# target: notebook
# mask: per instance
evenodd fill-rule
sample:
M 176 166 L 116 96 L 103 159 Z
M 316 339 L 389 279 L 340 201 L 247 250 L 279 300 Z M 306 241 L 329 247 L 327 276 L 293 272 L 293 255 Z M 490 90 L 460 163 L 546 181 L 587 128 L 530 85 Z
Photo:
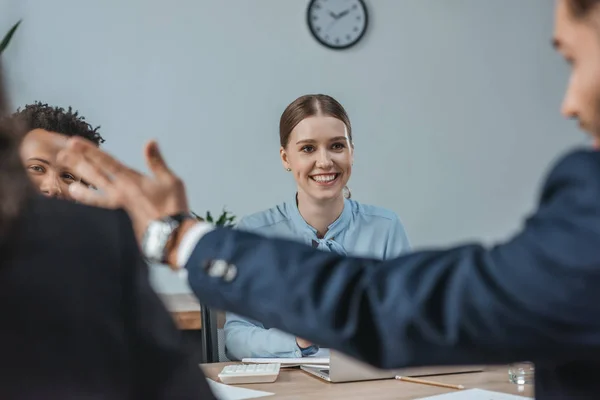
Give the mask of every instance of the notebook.
M 303 358 L 246 358 L 242 359 L 242 363 L 254 363 L 258 364 L 269 363 L 279 363 L 281 367 L 285 367 L 303 365 L 328 365 L 330 360 L 327 358 L 321 358 L 305 357 Z
M 306 365 L 328 365 L 330 361 L 330 352 L 328 348 L 323 348 L 313 355 L 305 357 L 299 358 L 245 358 L 241 360 L 244 363 L 279 363 L 282 368 L 295 366 Z

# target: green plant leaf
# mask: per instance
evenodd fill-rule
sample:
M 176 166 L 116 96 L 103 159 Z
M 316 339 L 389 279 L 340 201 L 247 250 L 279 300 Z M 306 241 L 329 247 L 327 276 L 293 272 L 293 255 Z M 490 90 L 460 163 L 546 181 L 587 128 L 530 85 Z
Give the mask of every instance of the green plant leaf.
M 198 219 L 219 226 L 227 227 L 228 226 L 233 226 L 236 218 L 233 214 L 225 209 L 224 208 L 221 214 L 215 221 L 215 218 L 211 212 L 207 210 L 205 218 L 200 217 L 199 215 L 192 211 L 191 210 L 191 214 Z
M 218 218 L 215 223 L 215 225 L 225 227 L 233 225 L 233 221 L 235 220 L 235 216 L 224 208 L 221 214 Z
M 0 43 L 0 54 L 4 53 L 3 52 L 8 46 L 13 36 L 20 24 L 22 20 L 19 20 L 8 32 L 4 37 Z

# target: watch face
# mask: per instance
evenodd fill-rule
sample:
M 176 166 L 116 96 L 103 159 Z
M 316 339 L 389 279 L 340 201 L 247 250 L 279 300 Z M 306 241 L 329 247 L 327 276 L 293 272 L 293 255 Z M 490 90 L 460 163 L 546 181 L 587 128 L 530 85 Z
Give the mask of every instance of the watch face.
M 142 242 L 142 249 L 145 256 L 150 260 L 154 262 L 162 262 L 167 243 L 172 233 L 178 225 L 176 222 L 169 222 L 161 220 L 156 220 L 149 223 Z
M 336 49 L 343 49 L 351 47 L 360 41 L 366 31 L 368 23 L 368 16 L 366 8 L 362 0 L 311 0 L 307 12 L 307 21 L 312 35 L 322 44 L 329 48 Z

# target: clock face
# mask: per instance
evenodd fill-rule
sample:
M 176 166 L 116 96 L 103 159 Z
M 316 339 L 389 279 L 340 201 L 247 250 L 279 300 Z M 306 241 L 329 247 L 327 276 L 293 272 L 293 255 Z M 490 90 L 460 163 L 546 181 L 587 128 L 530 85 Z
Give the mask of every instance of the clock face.
M 346 49 L 356 44 L 363 36 L 367 28 L 368 22 L 368 14 L 363 0 L 311 0 L 307 12 L 307 20 L 310 30 L 313 35 L 319 42 L 327 47 L 334 49 Z

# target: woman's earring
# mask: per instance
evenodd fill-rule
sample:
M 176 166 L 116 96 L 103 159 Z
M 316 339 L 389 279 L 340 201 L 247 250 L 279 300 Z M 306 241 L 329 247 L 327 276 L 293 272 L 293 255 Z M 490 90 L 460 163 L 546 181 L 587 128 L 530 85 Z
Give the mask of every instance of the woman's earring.
M 286 168 L 286 171 L 289 172 L 291 171 L 291 168 Z
M 344 186 L 343 190 L 343 194 L 344 198 L 349 199 L 351 198 L 351 192 L 348 186 Z

